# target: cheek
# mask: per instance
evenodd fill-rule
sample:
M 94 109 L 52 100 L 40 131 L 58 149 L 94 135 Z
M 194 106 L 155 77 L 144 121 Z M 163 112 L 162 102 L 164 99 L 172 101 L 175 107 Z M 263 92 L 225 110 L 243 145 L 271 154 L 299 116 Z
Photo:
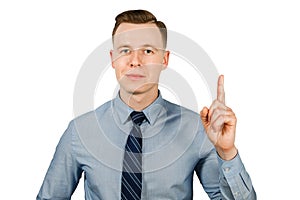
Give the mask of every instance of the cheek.
M 143 65 L 147 67 L 147 70 L 156 71 L 162 68 L 162 61 L 161 57 L 157 56 L 149 57 L 145 56 L 147 57 L 144 57 L 143 61 Z
M 123 73 L 125 73 L 123 68 L 118 66 L 115 66 L 115 73 L 118 80 L 125 74 Z
M 119 70 L 122 66 L 126 66 L 126 62 L 127 63 L 125 58 L 124 57 L 120 57 L 118 58 L 114 60 L 113 59 L 113 64 L 116 69 L 119 68 Z
M 115 62 L 114 67 L 117 80 L 119 80 L 125 75 L 128 70 L 131 70 L 127 67 L 128 66 L 124 64 L 119 62 Z
M 161 72 L 163 68 L 163 66 L 159 64 L 153 64 L 148 66 L 147 65 L 147 70 L 149 77 L 152 81 L 157 81 L 159 78 Z
M 119 56 L 115 55 L 113 58 L 113 59 L 112 63 L 113 62 L 115 67 L 124 66 L 128 65 L 129 58 L 126 56 Z

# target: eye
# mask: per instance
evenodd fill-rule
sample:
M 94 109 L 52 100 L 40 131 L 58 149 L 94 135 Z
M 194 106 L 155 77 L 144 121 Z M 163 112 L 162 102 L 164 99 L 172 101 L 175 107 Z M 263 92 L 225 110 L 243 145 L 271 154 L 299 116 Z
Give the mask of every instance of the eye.
M 151 49 L 145 49 L 144 52 L 146 55 L 150 55 L 154 54 L 154 51 Z
M 119 53 L 125 55 L 129 54 L 131 52 L 129 48 L 123 48 L 125 49 L 121 49 Z

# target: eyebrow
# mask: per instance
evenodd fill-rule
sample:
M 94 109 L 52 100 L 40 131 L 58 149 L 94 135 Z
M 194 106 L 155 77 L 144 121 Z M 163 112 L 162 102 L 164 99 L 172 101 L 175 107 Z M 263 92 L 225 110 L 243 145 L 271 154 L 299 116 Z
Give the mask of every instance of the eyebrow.
M 129 45 L 121 45 L 119 46 L 115 49 L 126 48 L 131 48 L 131 46 Z
M 150 47 L 157 50 L 161 49 L 153 45 L 149 44 L 143 44 L 143 45 L 137 48 L 137 49 L 145 47 Z M 132 46 L 124 44 L 125 45 L 121 45 L 116 48 L 116 49 L 125 48 L 132 48 Z

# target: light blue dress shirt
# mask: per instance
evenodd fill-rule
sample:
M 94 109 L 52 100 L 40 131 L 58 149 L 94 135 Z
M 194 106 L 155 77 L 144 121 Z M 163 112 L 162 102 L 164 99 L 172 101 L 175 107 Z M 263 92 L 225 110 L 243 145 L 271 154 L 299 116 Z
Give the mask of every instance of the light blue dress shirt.
M 142 199 L 167 200 L 191 200 L 193 196 L 193 175 L 195 171 L 204 189 L 211 199 L 234 199 L 238 200 L 245 199 L 250 200 L 257 198 L 249 176 L 238 154 L 232 161 L 224 161 L 218 156 L 214 147 L 205 133 L 198 113 L 192 111 L 167 101 L 159 94 L 158 98 L 149 106 L 143 110 L 147 118 L 141 125 L 141 129 L 143 136 L 143 154 Z M 117 94 L 116 98 L 104 104 L 95 110 L 85 114 L 72 120 L 61 138 L 40 190 L 37 196 L 37 200 L 44 200 L 48 199 L 57 200 L 70 199 L 83 173 L 84 173 L 85 200 L 120 200 L 123 156 L 127 137 L 133 125 L 129 115 L 133 110 L 126 105 Z

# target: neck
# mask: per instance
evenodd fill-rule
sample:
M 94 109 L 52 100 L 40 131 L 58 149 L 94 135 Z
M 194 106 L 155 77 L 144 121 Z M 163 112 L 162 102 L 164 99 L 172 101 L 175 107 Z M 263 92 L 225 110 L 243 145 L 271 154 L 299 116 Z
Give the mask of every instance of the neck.
M 130 107 L 136 111 L 140 111 L 144 109 L 154 102 L 158 96 L 158 88 L 142 93 L 129 93 L 121 89 L 120 90 L 120 97 L 122 100 L 124 102 Z

